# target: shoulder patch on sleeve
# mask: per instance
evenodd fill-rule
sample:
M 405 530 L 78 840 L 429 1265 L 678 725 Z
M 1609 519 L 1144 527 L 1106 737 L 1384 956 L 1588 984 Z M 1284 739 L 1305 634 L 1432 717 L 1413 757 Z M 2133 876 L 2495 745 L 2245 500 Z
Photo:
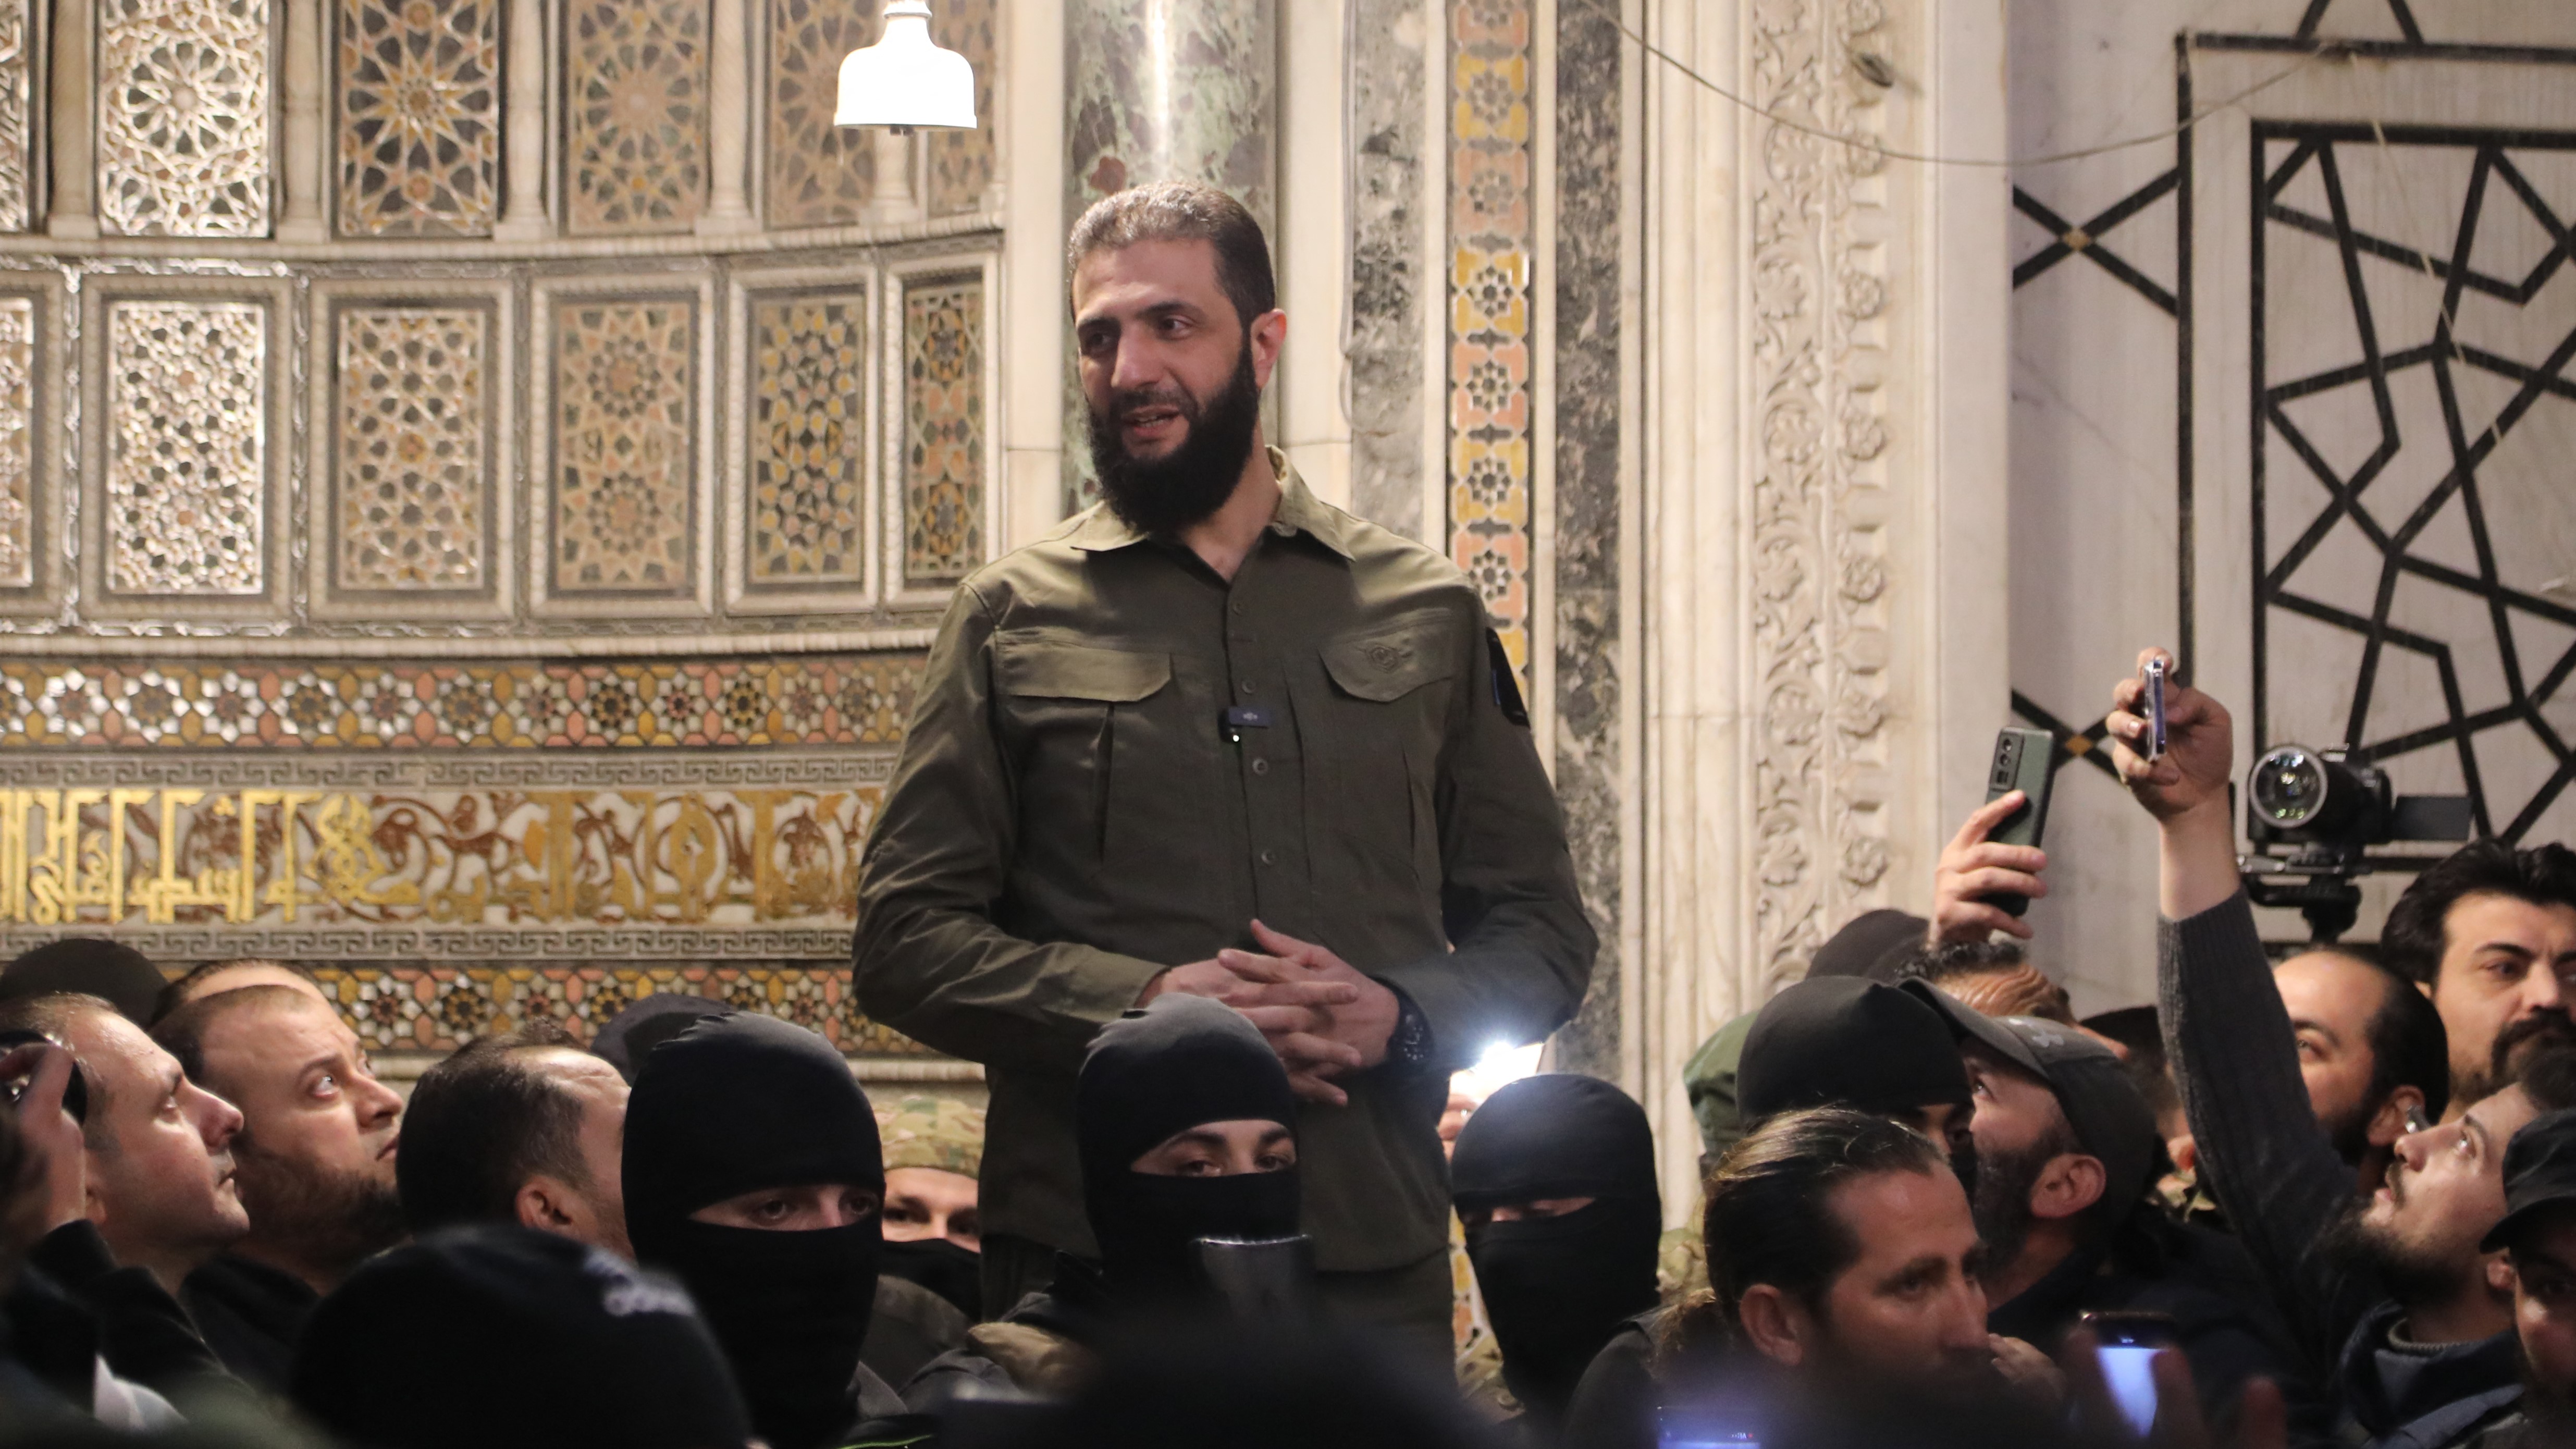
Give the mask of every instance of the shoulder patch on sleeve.
M 1487 627 L 1485 631 L 1494 699 L 1497 708 L 1510 723 L 1526 728 L 1530 726 L 1530 718 L 1518 685 L 1516 671 L 1498 634 L 1493 628 Z

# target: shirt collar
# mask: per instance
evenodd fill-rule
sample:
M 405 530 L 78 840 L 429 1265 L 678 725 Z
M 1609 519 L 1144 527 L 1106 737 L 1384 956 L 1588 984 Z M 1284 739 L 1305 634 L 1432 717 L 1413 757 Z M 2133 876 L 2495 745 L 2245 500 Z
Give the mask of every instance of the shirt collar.
M 1353 555 L 1349 516 L 1315 498 L 1282 450 L 1272 445 L 1266 450 L 1281 490 L 1281 497 L 1268 530 L 1283 537 L 1304 533 L 1346 560 Z M 1087 552 L 1109 552 L 1148 540 L 1147 536 L 1134 529 L 1104 502 L 1096 504 L 1076 522 L 1067 540 L 1073 548 Z

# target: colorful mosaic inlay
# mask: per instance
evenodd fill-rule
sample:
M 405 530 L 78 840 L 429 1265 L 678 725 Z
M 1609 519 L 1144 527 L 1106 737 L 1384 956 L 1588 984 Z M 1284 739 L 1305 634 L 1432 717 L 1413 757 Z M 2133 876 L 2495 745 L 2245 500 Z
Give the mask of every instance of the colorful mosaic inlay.
M 693 397 L 697 387 L 694 300 L 681 298 L 649 301 L 565 300 L 555 312 L 553 517 L 552 586 L 554 592 L 686 597 L 693 587 Z
M 485 582 L 486 492 L 491 471 L 486 350 L 491 317 L 487 308 L 352 307 L 337 313 L 339 403 L 336 413 L 334 581 L 341 590 L 416 591 L 474 590 Z
M 345 236 L 410 235 L 490 235 L 497 209 L 500 48 L 498 0 L 342 0 L 338 7 L 339 89 L 339 232 Z
M 921 656 L 879 654 L 756 660 L 576 664 L 505 663 L 283 664 L 233 663 L 58 666 L 24 660 L 0 663 L 0 751 L 40 748 L 277 746 L 290 748 L 479 747 L 638 747 L 896 743 L 907 726 L 923 663 Z
M 860 1014 L 846 963 L 810 966 L 559 967 L 320 967 L 315 972 L 370 1050 L 445 1052 L 483 1034 L 517 1029 L 539 1020 L 555 1022 L 586 1041 L 628 1004 L 654 993 L 700 994 L 735 1009 L 758 1011 L 809 1027 L 848 1055 L 928 1057 L 928 1050 Z
M 994 108 L 994 80 L 999 70 L 996 57 L 997 0 L 945 0 L 934 8 L 931 30 L 938 45 L 965 55 L 975 74 L 977 126 L 971 130 L 935 129 L 927 134 L 927 210 L 935 217 L 979 210 L 994 179 L 998 120 Z
M 910 587 L 934 587 L 962 579 L 984 560 L 985 408 L 984 289 L 980 275 L 917 280 L 904 288 L 903 387 L 904 426 L 903 451 L 904 583 Z
M 99 0 L 96 173 L 98 218 L 103 231 L 123 235 L 266 236 L 270 220 L 271 0 Z
M 1532 53 L 1530 0 L 1460 0 L 1451 7 L 1451 112 L 1448 531 L 1451 558 L 1477 586 L 1527 690 L 1530 653 L 1533 387 L 1531 278 L 1534 243 Z
M 265 586 L 267 311 L 255 302 L 134 301 L 112 302 L 107 314 L 109 449 L 104 481 L 109 590 L 132 595 L 257 595 Z
M 764 205 L 768 225 L 781 228 L 843 224 L 857 221 L 873 186 L 875 149 L 865 132 L 842 132 L 832 123 L 837 104 L 839 65 L 850 52 L 875 43 L 879 7 L 852 5 L 843 0 L 769 0 L 770 19 Z
M 830 293 L 757 299 L 753 304 L 752 368 L 750 577 L 755 584 L 859 583 L 863 578 L 864 458 L 867 295 L 857 288 Z
M 707 188 L 708 0 L 570 0 L 562 23 L 565 55 L 563 86 L 567 136 L 565 192 L 571 230 L 577 234 L 688 232 L 704 207 Z

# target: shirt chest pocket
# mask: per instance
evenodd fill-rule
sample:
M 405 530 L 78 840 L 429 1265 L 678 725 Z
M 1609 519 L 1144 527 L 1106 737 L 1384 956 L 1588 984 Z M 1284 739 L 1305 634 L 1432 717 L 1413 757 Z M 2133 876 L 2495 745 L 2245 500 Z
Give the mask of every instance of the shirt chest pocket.
M 1461 664 L 1454 622 L 1446 613 L 1413 615 L 1347 632 L 1324 642 L 1320 651 L 1329 686 L 1323 742 L 1331 768 L 1317 772 L 1317 782 L 1332 792 L 1324 808 L 1347 852 L 1379 869 L 1407 867 L 1426 888 L 1436 888 L 1440 872 L 1435 795 L 1440 750 Z
M 997 720 L 1019 781 L 1023 852 L 1092 870 L 1119 855 L 1124 842 L 1165 827 L 1158 801 L 1169 798 L 1194 753 L 1182 727 L 1188 708 L 1181 702 L 1170 655 L 1043 639 L 1003 638 L 996 638 L 995 673 Z

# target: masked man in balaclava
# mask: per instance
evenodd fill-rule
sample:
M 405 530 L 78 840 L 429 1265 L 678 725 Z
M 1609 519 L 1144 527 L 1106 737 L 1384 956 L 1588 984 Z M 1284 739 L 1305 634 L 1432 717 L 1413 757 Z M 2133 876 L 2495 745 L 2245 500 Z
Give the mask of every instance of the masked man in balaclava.
M 755 1013 L 709 1015 L 648 1053 L 638 1070 L 626 1118 L 622 1176 L 629 1235 L 639 1261 L 673 1274 L 686 1286 L 732 1366 L 760 1437 L 773 1449 L 814 1449 L 857 1421 L 901 1413 L 900 1400 L 859 1362 L 880 1264 L 883 1177 L 877 1125 L 841 1054 L 811 1031 Z
M 1504 1378 L 1539 1438 L 1550 1441 L 1585 1368 L 1625 1322 L 1658 1307 L 1657 1250 L 1662 1224 L 1651 1128 L 1639 1104 L 1606 1082 L 1579 1075 L 1550 1073 L 1505 1085 L 1472 1114 L 1459 1134 L 1452 1162 L 1453 1189 L 1478 1287 L 1502 1354 Z
M 1279 1060 L 1249 1019 L 1203 996 L 1166 995 L 1105 1025 L 1093 1039 L 1078 1079 L 1075 1112 L 1085 1208 L 1103 1253 L 1097 1263 L 1063 1256 L 1050 1289 L 1029 1296 L 1002 1320 L 969 1330 L 969 1348 L 935 1360 L 905 1388 L 915 1411 L 936 1411 L 969 1383 L 1046 1395 L 1070 1394 L 1088 1378 L 1102 1334 L 1116 1321 L 1222 1312 L 1226 1302 L 1201 1271 L 1200 1239 L 1271 1241 L 1295 1237 L 1299 1222 L 1295 1099 Z

